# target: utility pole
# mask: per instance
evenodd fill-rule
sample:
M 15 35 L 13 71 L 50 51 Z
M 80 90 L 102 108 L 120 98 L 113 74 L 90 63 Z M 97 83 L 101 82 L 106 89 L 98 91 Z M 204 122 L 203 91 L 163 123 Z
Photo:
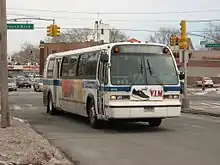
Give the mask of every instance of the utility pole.
M 182 102 L 182 108 L 189 108 L 189 101 L 187 95 L 187 68 L 188 58 L 188 54 L 189 52 L 187 51 L 188 47 L 188 39 L 186 31 L 186 21 L 184 20 L 182 20 L 180 24 L 181 26 L 181 30 L 180 28 L 181 33 L 180 42 L 180 48 L 183 54 L 184 64 L 184 71 L 185 75 L 184 82 L 184 89 L 183 94 L 184 96 Z
M 8 73 L 7 54 L 7 30 L 6 11 L 6 0 L 0 0 L 0 88 L 1 96 L 0 94 L 1 100 L 1 127 L 4 128 L 5 128 L 10 126 L 10 120 L 8 102 Z

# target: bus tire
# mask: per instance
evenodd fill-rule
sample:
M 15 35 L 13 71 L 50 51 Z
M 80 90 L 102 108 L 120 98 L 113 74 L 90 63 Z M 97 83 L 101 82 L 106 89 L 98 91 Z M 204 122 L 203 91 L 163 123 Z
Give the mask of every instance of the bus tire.
M 56 109 L 53 104 L 52 98 L 52 94 L 50 92 L 48 95 L 47 111 L 46 112 L 51 115 L 55 115 L 56 113 Z
M 159 127 L 161 125 L 162 121 L 162 119 L 160 118 L 156 118 L 154 119 L 150 119 L 149 122 L 150 127 Z
M 94 99 L 92 99 L 88 98 L 87 103 L 87 110 L 90 126 L 91 124 L 91 127 L 96 129 L 100 128 L 101 124 L 99 119 L 98 121 L 96 114 L 95 109 L 95 104 Z

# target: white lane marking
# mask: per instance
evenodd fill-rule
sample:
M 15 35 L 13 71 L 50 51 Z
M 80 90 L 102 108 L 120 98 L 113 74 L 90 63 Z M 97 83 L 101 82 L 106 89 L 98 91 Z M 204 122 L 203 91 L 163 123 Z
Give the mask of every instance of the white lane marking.
M 220 103 L 215 103 L 215 102 L 211 104 L 216 105 L 220 106 Z
M 21 110 L 23 108 L 21 106 L 17 105 L 12 105 L 12 109 L 15 110 Z
M 199 103 L 206 106 L 210 106 L 210 104 L 204 103 Z
M 204 129 L 206 127 L 204 127 L 197 125 L 190 125 L 195 128 L 200 128 Z
M 204 129 L 206 127 L 204 127 L 197 125 L 184 123 L 183 125 L 192 127 L 196 128 L 200 128 Z

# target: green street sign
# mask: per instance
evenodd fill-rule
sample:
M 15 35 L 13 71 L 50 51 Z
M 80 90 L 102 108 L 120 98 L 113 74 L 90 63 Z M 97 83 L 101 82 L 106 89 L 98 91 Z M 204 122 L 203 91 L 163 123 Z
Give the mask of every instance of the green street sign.
M 220 43 L 215 43 L 211 44 L 206 44 L 205 47 L 208 48 L 220 48 Z
M 200 45 L 205 45 L 209 42 L 206 40 L 202 40 L 201 42 L 200 40 Z
M 7 29 L 12 30 L 33 30 L 34 28 L 34 24 L 7 24 Z

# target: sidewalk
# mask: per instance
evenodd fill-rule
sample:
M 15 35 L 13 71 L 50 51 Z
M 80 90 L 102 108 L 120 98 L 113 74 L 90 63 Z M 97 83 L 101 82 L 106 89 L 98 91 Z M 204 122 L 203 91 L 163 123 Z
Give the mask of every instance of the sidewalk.
M 71 165 L 73 164 L 68 160 L 65 157 L 60 151 L 51 145 L 50 145 L 48 141 L 38 134 L 32 129 L 30 125 L 19 119 L 14 118 L 12 119 L 11 120 L 11 127 L 9 127 L 5 129 L 0 128 L 0 164 L 3 165 L 7 165 L 11 164 L 18 165 Z

